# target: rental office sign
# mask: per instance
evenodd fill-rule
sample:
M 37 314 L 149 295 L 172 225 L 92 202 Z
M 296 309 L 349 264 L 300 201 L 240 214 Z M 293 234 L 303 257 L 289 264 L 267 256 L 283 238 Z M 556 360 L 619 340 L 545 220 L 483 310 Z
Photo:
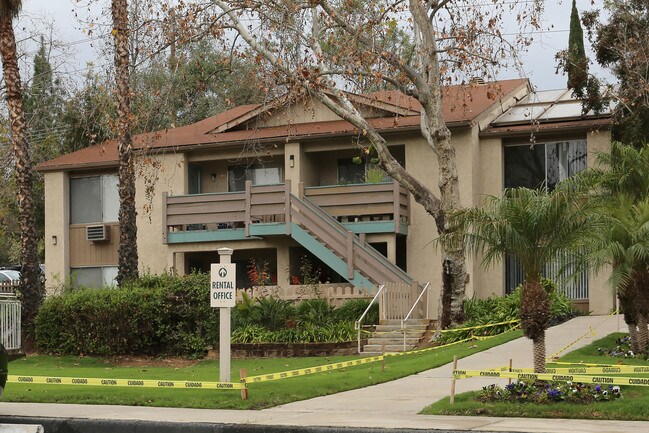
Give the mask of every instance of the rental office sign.
M 211 274 L 210 295 L 211 307 L 218 308 L 230 308 L 235 307 L 236 298 L 236 294 L 235 290 L 236 286 L 236 265 L 232 263 L 213 263 L 211 266 Z

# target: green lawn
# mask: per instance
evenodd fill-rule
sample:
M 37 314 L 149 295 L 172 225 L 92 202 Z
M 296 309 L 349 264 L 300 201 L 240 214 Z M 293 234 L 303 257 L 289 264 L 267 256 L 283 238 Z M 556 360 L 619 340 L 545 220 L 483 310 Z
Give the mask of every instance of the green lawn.
M 540 404 L 500 403 L 483 403 L 476 400 L 478 392 L 464 393 L 456 396 L 455 404 L 451 405 L 448 397 L 427 407 L 420 413 L 424 414 L 447 415 L 470 415 L 516 417 L 605 419 L 620 420 L 649 420 L 649 413 L 646 409 L 649 405 L 649 387 L 641 387 L 621 386 L 622 398 L 614 401 L 585 404 L 560 403 Z M 606 364 L 649 365 L 647 361 L 637 359 L 619 358 L 597 355 L 597 347 L 614 347 L 616 339 L 626 334 L 615 333 L 596 341 L 589 345 L 569 353 L 559 359 L 560 362 L 578 362 L 600 364 Z M 548 366 L 567 367 L 566 365 L 547 364 Z M 636 376 L 643 377 L 638 374 L 623 374 L 622 376 Z
M 116 388 L 8 383 L 2 401 L 13 402 L 73 403 L 232 409 L 258 409 L 372 385 L 403 377 L 451 362 L 454 355 L 464 357 L 522 336 L 521 331 L 515 331 L 483 341 L 476 341 L 476 348 L 471 348 L 471 341 L 422 353 L 386 358 L 384 372 L 380 362 L 281 380 L 249 384 L 249 400 L 241 400 L 239 390 L 165 389 L 153 388 Z M 89 357 L 68 357 L 34 356 L 10 362 L 9 369 L 12 375 L 78 377 L 95 378 L 218 381 L 218 361 L 203 361 L 187 368 L 133 367 L 115 366 L 105 359 Z M 232 363 L 233 380 L 237 380 L 239 368 L 246 368 L 249 376 L 310 367 L 336 362 L 359 359 L 350 357 L 234 359 Z

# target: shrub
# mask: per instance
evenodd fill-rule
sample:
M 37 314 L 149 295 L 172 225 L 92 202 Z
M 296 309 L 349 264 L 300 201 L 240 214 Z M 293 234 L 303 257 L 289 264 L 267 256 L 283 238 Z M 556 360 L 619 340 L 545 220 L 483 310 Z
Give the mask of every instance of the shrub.
M 147 276 L 118 288 L 82 289 L 69 293 L 50 297 L 43 303 L 36 320 L 36 343 L 38 348 L 44 352 L 56 354 L 167 354 L 193 356 L 202 356 L 211 344 L 217 340 L 218 324 L 218 313 L 209 306 L 209 276 L 201 274 L 193 274 L 182 277 L 162 276 L 157 277 Z
M 335 309 L 329 303 L 326 299 L 309 299 L 301 302 L 297 308 L 296 320 L 298 326 L 311 325 L 316 325 L 323 326 L 332 323 L 335 319 L 334 313 Z
M 353 299 L 348 301 L 340 307 L 335 310 L 335 314 L 338 321 L 347 321 L 354 322 L 359 319 L 368 306 L 371 301 L 368 299 Z M 374 303 L 363 320 L 363 325 L 375 325 L 379 323 L 379 308 L 378 303 Z
M 467 299 L 464 304 L 465 322 L 457 328 L 462 328 L 506 322 L 518 319 L 520 315 L 520 307 L 522 286 L 518 286 L 512 294 L 502 297 L 492 297 L 485 299 Z M 554 325 L 574 317 L 578 314 L 570 299 L 558 291 L 553 281 L 543 277 L 541 283 L 548 293 L 550 301 L 551 317 L 550 325 Z M 444 333 L 439 340 L 447 343 L 467 338 L 472 334 L 483 336 L 499 334 L 511 328 L 512 324 L 504 324 L 476 330 L 468 330 Z

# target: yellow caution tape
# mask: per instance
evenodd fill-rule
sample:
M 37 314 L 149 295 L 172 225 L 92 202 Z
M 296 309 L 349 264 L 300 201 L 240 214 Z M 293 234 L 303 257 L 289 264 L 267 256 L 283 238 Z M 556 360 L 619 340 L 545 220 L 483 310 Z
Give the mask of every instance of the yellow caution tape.
M 546 367 L 546 373 L 557 374 L 606 374 L 610 375 L 632 373 L 636 374 L 649 373 L 649 366 L 615 365 L 608 366 L 588 367 L 586 366 L 576 367 L 558 368 Z M 512 368 L 510 371 L 508 367 L 500 367 L 489 371 L 509 371 L 518 373 L 533 372 L 534 368 Z
M 353 367 L 359 365 L 376 362 L 383 360 L 385 356 L 377 356 L 329 364 L 312 367 L 269 374 L 245 377 L 241 379 L 241 383 L 256 383 L 268 381 L 279 380 L 294 377 L 307 375 L 340 369 L 348 367 Z
M 173 388 L 196 389 L 245 389 L 245 383 L 219 382 L 192 381 L 176 380 L 152 380 L 130 379 L 90 378 L 66 377 L 44 376 L 31 376 L 9 375 L 7 379 L 8 383 L 31 384 L 66 385 L 97 386 L 118 387 L 155 388 Z
M 484 325 L 479 325 L 470 327 L 460 328 L 455 328 L 443 330 L 438 331 L 444 333 L 451 332 L 468 330 L 477 329 L 487 328 L 502 325 L 521 322 L 519 318 L 514 320 L 506 321 L 502 322 Z
M 559 382 L 592 383 L 618 385 L 645 386 L 649 386 L 649 378 L 592 376 L 586 375 L 566 375 L 546 373 L 524 373 L 475 370 L 453 370 L 453 377 L 456 379 L 475 377 L 509 378 L 523 380 L 545 380 Z
M 571 343 L 566 346 L 557 352 L 546 358 L 546 361 L 552 360 L 565 351 L 571 347 L 579 341 L 589 335 L 596 335 L 594 331 L 597 328 L 614 316 L 618 312 L 617 310 L 607 316 L 599 323 L 595 327 L 590 326 L 588 331 L 584 334 Z
M 595 367 L 609 367 L 618 365 L 620 364 L 597 364 L 593 363 L 573 362 L 566 362 L 552 361 L 551 364 L 564 365 L 584 366 Z

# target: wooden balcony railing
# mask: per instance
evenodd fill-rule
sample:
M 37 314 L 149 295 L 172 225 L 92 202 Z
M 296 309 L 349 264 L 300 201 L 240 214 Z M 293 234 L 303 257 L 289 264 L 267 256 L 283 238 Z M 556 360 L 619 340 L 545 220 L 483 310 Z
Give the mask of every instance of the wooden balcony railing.
M 251 223 L 266 222 L 290 222 L 290 180 L 284 184 L 259 186 L 253 186 L 250 182 L 246 182 L 245 190 L 240 192 L 214 193 L 174 196 L 163 193 L 162 217 L 163 229 L 163 243 L 167 240 L 168 230 L 194 230 L 198 229 L 215 230 L 223 228 L 245 228 L 245 233 L 248 237 Z M 409 222 L 409 194 L 395 182 L 375 184 L 361 184 L 338 186 L 303 187 L 301 183 L 299 196 L 305 196 L 325 212 L 341 222 L 374 221 L 395 221 L 395 232 L 400 230 L 400 224 Z
M 382 219 L 408 223 L 409 217 L 409 193 L 395 181 L 383 183 L 371 184 L 359 184 L 311 187 L 304 188 L 303 195 L 307 197 L 315 204 L 331 215 L 343 221 L 356 221 Z

